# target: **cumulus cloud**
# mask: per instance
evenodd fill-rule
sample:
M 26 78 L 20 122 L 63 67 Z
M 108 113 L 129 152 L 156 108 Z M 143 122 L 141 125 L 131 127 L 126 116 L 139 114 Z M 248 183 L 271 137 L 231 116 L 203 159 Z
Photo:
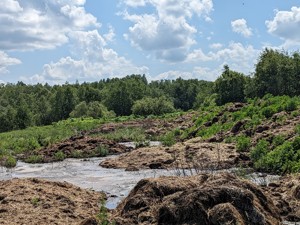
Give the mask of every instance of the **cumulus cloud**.
M 236 19 L 238 20 L 231 21 L 232 30 L 235 32 L 240 34 L 245 37 L 249 37 L 252 36 L 253 32 L 252 34 L 252 29 L 247 26 L 247 21 L 244 19 Z
M 184 0 L 180 1 L 174 0 L 144 0 L 143 2 L 151 5 L 156 9 L 156 13 L 152 14 L 143 14 L 139 15 L 135 14 L 130 14 L 126 11 L 122 13 L 124 19 L 130 21 L 134 24 L 129 29 L 129 31 L 124 36 L 132 45 L 142 50 L 153 52 L 155 56 L 159 59 L 172 62 L 183 61 L 185 60 L 191 46 L 196 43 L 194 36 L 195 33 L 197 33 L 197 29 L 189 23 L 189 19 L 196 15 L 204 17 L 202 18 L 207 18 L 213 9 L 213 4 L 211 0 Z M 129 5 L 127 0 L 125 4 Z
M 1 23 L 0 24 L 0 49 L 5 50 L 24 50 L 47 49 L 51 49 L 61 45 L 67 42 L 69 33 L 76 31 L 84 30 L 90 27 L 99 27 L 100 25 L 97 21 L 96 17 L 86 12 L 84 8 L 85 0 L 42 0 L 38 1 L 34 0 L 28 0 L 24 1 L 20 0 L 3 0 L 0 12 Z
M 253 71 L 255 62 L 256 62 L 258 55 L 259 57 L 260 50 L 256 49 L 251 45 L 244 45 L 238 42 L 231 42 L 228 46 L 221 48 L 221 45 L 215 46 L 218 48 L 212 48 L 212 51 L 205 53 L 200 49 L 196 49 L 187 56 L 186 62 L 190 63 L 195 62 L 203 62 L 212 61 L 216 63 L 221 63 L 220 68 L 225 64 L 229 65 L 231 69 L 248 74 Z
M 21 61 L 19 59 L 15 58 L 13 58 L 7 55 L 5 52 L 1 51 L 0 52 L 0 74 L 3 73 L 4 73 L 8 72 L 7 67 L 9 66 L 18 65 L 16 64 L 21 64 Z
M 208 46 L 212 49 L 219 49 L 223 47 L 223 44 L 219 43 L 214 43 Z
M 193 71 L 191 72 L 175 70 L 172 70 L 159 74 L 153 78 L 151 79 L 154 80 L 162 80 L 169 79 L 174 80 L 181 77 L 181 78 L 186 79 L 197 79 L 202 80 L 213 81 L 220 75 L 222 70 L 218 68 L 219 69 L 213 69 L 206 67 L 194 67 Z
M 300 7 L 292 7 L 290 11 L 277 11 L 275 17 L 271 20 L 267 20 L 265 23 L 267 27 L 269 33 L 270 33 L 279 37 L 284 40 L 286 45 L 299 45 L 300 43 Z
M 122 77 L 131 74 L 148 74 L 148 68 L 143 66 L 139 67 L 136 66 L 128 60 L 120 56 L 112 49 L 108 48 L 104 38 L 99 34 L 97 30 L 93 30 L 91 31 L 80 31 L 74 32 L 70 37 L 71 46 L 76 46 L 76 51 L 73 47 L 72 55 L 67 57 L 62 58 L 56 62 L 52 62 L 44 65 L 43 70 L 41 74 L 37 74 L 29 78 L 24 78 L 27 82 L 34 83 L 38 82 L 59 83 L 63 83 L 67 81 L 72 82 L 77 81 L 85 81 L 116 77 Z

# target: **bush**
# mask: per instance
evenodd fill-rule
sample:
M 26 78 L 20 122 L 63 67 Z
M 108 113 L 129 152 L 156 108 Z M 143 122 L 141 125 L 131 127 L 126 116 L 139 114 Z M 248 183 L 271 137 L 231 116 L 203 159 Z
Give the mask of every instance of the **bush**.
M 261 159 L 263 157 L 268 153 L 269 145 L 269 143 L 265 140 L 260 140 L 255 147 L 251 150 L 250 155 L 251 159 L 255 162 L 254 163 Z
M 43 157 L 40 155 L 33 155 L 29 156 L 29 157 L 25 159 L 25 162 L 30 163 L 39 163 L 43 162 Z
M 55 160 L 59 161 L 63 161 L 66 157 L 65 153 L 61 151 L 59 151 L 55 153 L 54 156 Z
M 176 143 L 176 139 L 174 133 L 175 132 L 170 132 L 166 134 L 161 138 L 162 145 L 163 144 L 165 146 L 171 146 L 175 144 Z
M 277 111 L 274 107 L 269 106 L 262 109 L 262 115 L 266 117 L 267 118 L 269 118 L 273 116 Z
M 106 146 L 102 145 L 99 145 L 96 149 L 95 154 L 96 152 L 96 156 L 104 157 L 108 155 L 109 151 Z
M 12 156 L 8 156 L 5 161 L 4 166 L 8 168 L 11 168 L 16 166 L 17 162 L 17 160 Z
M 140 100 L 137 100 L 134 104 L 132 108 L 132 113 L 136 115 L 146 116 L 149 115 L 162 115 L 168 113 L 174 112 L 175 110 L 173 103 L 164 96 L 157 98 L 146 97 Z
M 251 146 L 251 139 L 249 137 L 241 136 L 239 138 L 238 136 L 237 143 L 237 151 L 240 152 L 244 152 L 248 150 L 249 150 L 249 149 Z

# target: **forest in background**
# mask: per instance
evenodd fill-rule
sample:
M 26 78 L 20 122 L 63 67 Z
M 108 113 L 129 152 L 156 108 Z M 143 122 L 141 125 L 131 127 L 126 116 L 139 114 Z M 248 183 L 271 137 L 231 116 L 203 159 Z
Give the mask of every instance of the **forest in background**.
M 90 83 L 57 85 L 51 86 L 47 84 L 26 85 L 22 81 L 15 84 L 0 84 L 0 133 L 12 130 L 23 129 L 27 127 L 47 125 L 71 117 L 76 118 L 80 117 L 107 118 L 134 114 L 142 116 L 157 115 L 177 111 L 186 111 L 213 104 L 222 105 L 229 102 L 243 102 L 248 98 L 262 97 L 267 94 L 296 96 L 300 95 L 300 55 L 297 51 L 291 54 L 281 51 L 266 49 L 261 53 L 256 65 L 254 74 L 248 76 L 232 70 L 226 65 L 223 72 L 215 82 L 193 79 L 185 80 L 181 78 L 174 80 L 165 80 L 148 82 L 145 75 L 130 75 L 123 78 L 108 79 Z

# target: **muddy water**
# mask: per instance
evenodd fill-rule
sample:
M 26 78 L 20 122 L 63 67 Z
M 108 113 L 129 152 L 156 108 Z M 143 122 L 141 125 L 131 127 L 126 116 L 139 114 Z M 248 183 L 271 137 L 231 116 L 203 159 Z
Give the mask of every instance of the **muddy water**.
M 104 191 L 110 196 L 116 196 L 108 198 L 107 207 L 114 209 L 121 199 L 125 197 L 138 181 L 144 178 L 152 177 L 156 177 L 164 175 L 175 175 L 174 171 L 162 170 L 146 170 L 135 172 L 129 172 L 119 169 L 106 169 L 99 166 L 99 162 L 105 159 L 102 158 L 92 158 L 87 160 L 77 159 L 66 159 L 65 161 L 45 164 L 30 164 L 19 161 L 14 169 L 0 168 L 0 180 L 16 178 L 39 178 L 56 181 L 66 181 L 83 188 L 92 189 L 96 191 Z

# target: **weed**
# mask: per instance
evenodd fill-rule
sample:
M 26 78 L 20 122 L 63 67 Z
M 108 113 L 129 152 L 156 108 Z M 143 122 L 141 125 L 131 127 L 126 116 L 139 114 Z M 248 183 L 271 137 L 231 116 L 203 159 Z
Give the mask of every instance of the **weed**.
M 58 161 L 63 161 L 66 157 L 65 153 L 61 151 L 59 151 L 54 154 L 54 159 Z
M 10 168 L 15 167 L 17 163 L 16 159 L 12 156 L 8 156 L 5 161 L 4 164 L 5 167 Z
M 108 212 L 106 207 L 105 206 L 105 200 L 102 200 L 100 203 L 100 207 L 99 212 L 96 217 L 97 217 L 98 223 L 100 225 L 115 225 L 115 222 L 111 222 L 108 217 Z
M 33 197 L 31 200 L 31 204 L 35 207 L 37 207 L 40 201 L 39 197 Z
M 95 155 L 97 156 L 104 157 L 108 155 L 109 151 L 106 146 L 102 145 L 99 145 L 95 150 Z
M 35 155 L 31 155 L 25 159 L 25 162 L 30 163 L 39 163 L 43 162 L 43 158 L 42 155 L 38 155 L 34 154 Z

